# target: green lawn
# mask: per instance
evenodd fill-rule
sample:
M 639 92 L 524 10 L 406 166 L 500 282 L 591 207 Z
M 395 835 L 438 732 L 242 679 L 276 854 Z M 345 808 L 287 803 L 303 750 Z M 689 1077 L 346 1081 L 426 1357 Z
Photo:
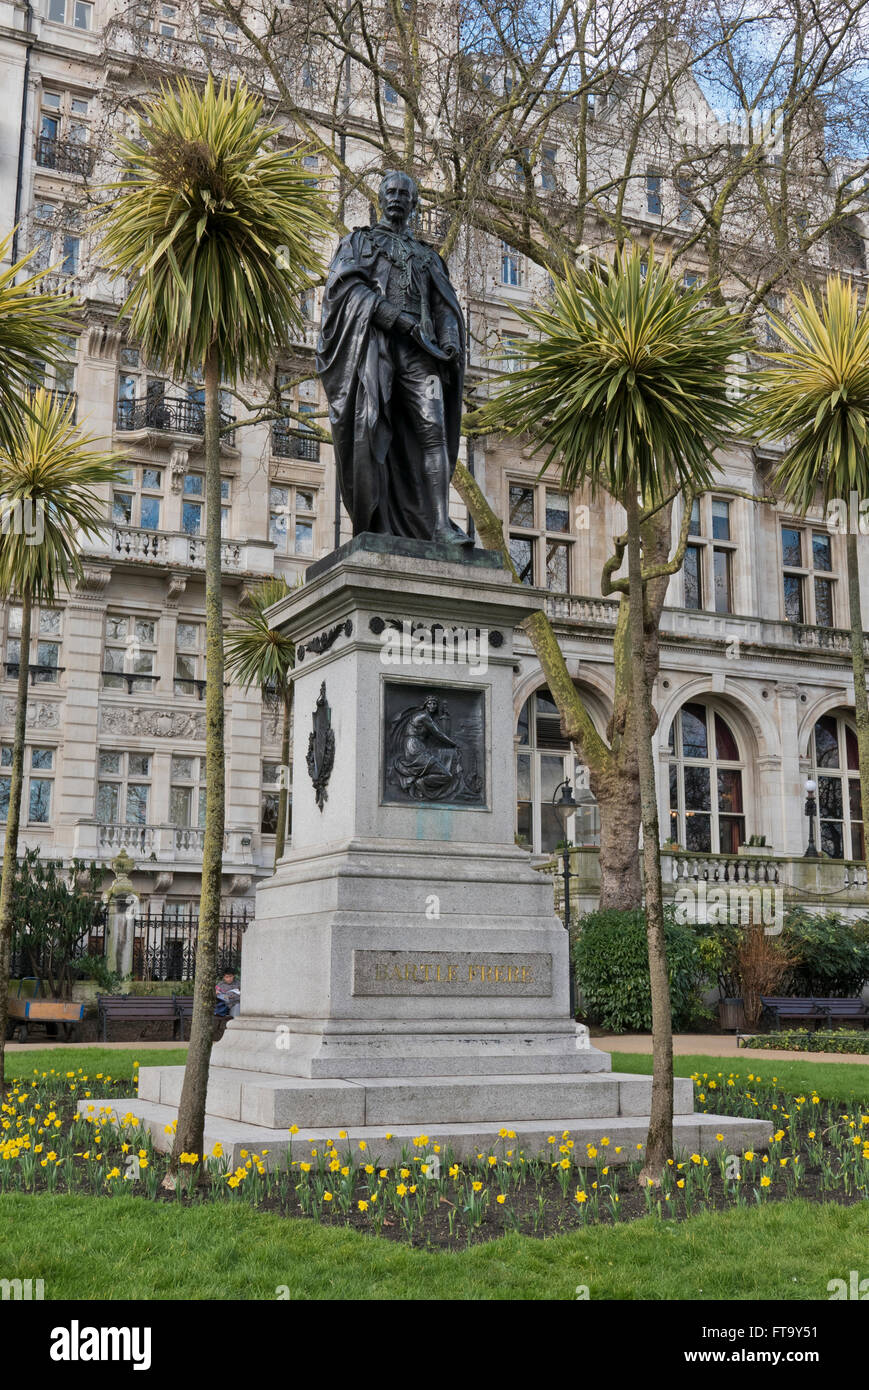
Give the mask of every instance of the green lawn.
M 797 1060 L 775 1060 L 758 1053 L 735 1058 L 700 1055 L 674 1056 L 674 1068 L 676 1076 L 690 1076 L 696 1072 L 716 1077 L 720 1071 L 726 1078 L 731 1072 L 744 1078 L 750 1073 L 766 1082 L 775 1077 L 780 1088 L 795 1094 L 810 1093 L 814 1087 L 822 1098 L 847 1104 L 869 1102 L 869 1067 L 863 1063 L 837 1063 Z M 612 1057 L 613 1071 L 652 1074 L 652 1057 L 645 1054 L 613 1052 Z
M 4 1231 L 4 1278 L 44 1278 L 46 1299 L 275 1299 L 278 1287 L 287 1285 L 291 1299 L 336 1299 L 573 1300 L 577 1285 L 588 1285 L 590 1297 L 597 1300 L 828 1299 L 827 1282 L 863 1267 L 869 1236 L 869 1204 L 849 1208 L 794 1202 L 715 1215 L 700 1215 L 680 1224 L 662 1224 L 650 1217 L 619 1228 L 596 1228 L 544 1241 L 512 1236 L 459 1253 L 424 1252 L 358 1233 L 254 1212 L 240 1205 L 181 1209 L 136 1198 L 32 1197 L 19 1193 L 0 1196 L 0 1218 Z
M 62 1074 L 80 1069 L 91 1079 L 99 1072 L 116 1079 L 133 1076 L 135 1060 L 142 1066 L 185 1064 L 188 1046 L 162 1050 L 143 1050 L 133 1045 L 128 1049 L 77 1048 L 73 1046 L 63 1046 L 52 1048 L 28 1048 L 5 1054 L 5 1071 L 7 1079 L 18 1078 L 31 1079 L 34 1071 L 49 1071 L 53 1068 Z

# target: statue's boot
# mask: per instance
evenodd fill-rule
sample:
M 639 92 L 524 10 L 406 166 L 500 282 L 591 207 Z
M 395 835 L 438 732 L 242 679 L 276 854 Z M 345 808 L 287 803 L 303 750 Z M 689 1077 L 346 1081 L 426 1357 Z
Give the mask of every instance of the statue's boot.
M 428 481 L 434 517 L 434 528 L 431 538 L 437 542 L 460 546 L 473 546 L 474 542 L 449 518 L 449 495 L 450 473 L 449 457 L 445 446 L 425 449 L 422 456 L 423 470 Z

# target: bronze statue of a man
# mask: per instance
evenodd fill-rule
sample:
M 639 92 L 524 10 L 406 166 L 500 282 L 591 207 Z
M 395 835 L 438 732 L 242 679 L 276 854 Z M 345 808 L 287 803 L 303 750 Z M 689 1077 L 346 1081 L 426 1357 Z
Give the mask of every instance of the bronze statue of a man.
M 381 220 L 372 228 L 357 228 L 341 241 L 331 264 L 325 289 L 316 364 L 329 402 L 331 427 L 341 497 L 352 519 L 354 535 L 369 532 L 467 546 L 473 543 L 449 518 L 449 485 L 458 454 L 465 355 L 465 330 L 462 313 L 443 260 L 432 247 L 418 240 L 407 226 L 418 202 L 417 184 L 407 174 L 391 171 L 384 176 L 379 189 Z

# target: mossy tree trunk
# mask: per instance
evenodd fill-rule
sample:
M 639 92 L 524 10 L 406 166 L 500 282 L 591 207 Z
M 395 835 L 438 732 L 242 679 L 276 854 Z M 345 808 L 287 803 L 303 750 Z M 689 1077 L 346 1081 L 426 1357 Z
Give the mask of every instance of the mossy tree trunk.
M 653 1076 L 650 1123 L 640 1182 L 659 1184 L 667 1159 L 673 1155 L 673 1070 L 672 1021 L 664 926 L 657 791 L 653 742 L 653 718 L 645 658 L 646 629 L 639 507 L 635 494 L 625 499 L 628 522 L 628 569 L 631 644 L 640 657 L 632 662 L 634 721 L 643 835 L 643 880 L 651 991 L 653 1047 Z
M 217 949 L 220 915 L 223 843 L 225 828 L 224 669 L 221 553 L 220 430 L 220 378 L 216 352 L 212 349 L 206 360 L 204 370 L 205 402 L 206 532 L 205 600 L 206 608 L 206 810 L 191 1033 L 172 1157 L 173 1169 L 182 1151 L 202 1155 L 207 1083 L 212 1044 L 215 1003 Z
M 857 534 L 849 529 L 847 541 L 847 572 L 849 608 L 851 655 L 854 685 L 856 734 L 857 738 L 864 837 L 864 860 L 867 860 L 867 840 L 869 836 L 869 745 L 869 704 L 867 700 L 866 667 L 858 559 Z
M 13 895 L 16 874 L 22 798 L 29 677 L 29 659 L 32 618 L 32 596 L 28 590 L 22 596 L 22 612 L 17 697 L 10 780 L 10 790 L 0 890 L 0 1098 L 5 1084 L 5 1045 L 8 1020 L 8 1000 L 11 958 L 11 944 L 14 906 Z

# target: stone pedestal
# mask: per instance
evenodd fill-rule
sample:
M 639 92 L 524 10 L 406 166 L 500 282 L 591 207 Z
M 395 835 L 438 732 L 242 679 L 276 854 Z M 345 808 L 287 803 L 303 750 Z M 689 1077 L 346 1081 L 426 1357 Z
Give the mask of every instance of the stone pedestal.
M 413 541 L 386 551 L 383 537 L 360 537 L 308 571 L 307 582 L 272 612 L 297 644 L 292 847 L 258 892 L 256 919 L 244 935 L 241 970 L 242 1011 L 212 1052 L 207 1133 L 228 1145 L 280 1143 L 292 1123 L 313 1137 L 343 1128 L 361 1136 L 424 1129 L 460 1149 L 507 1124 L 533 1145 L 551 1128 L 641 1132 L 649 1105 L 649 1079 L 611 1076 L 609 1055 L 594 1049 L 569 1016 L 568 940 L 554 909 L 552 885 L 514 843 L 513 682 L 515 627 L 534 610 L 528 592 L 510 582 L 495 556 L 477 551 L 464 560 Z M 180 1096 L 181 1068 L 142 1068 L 139 1108 L 158 1136 Z M 688 1146 L 701 1144 L 700 1116 L 692 1116 L 691 1082 L 677 1083 L 677 1106 Z

